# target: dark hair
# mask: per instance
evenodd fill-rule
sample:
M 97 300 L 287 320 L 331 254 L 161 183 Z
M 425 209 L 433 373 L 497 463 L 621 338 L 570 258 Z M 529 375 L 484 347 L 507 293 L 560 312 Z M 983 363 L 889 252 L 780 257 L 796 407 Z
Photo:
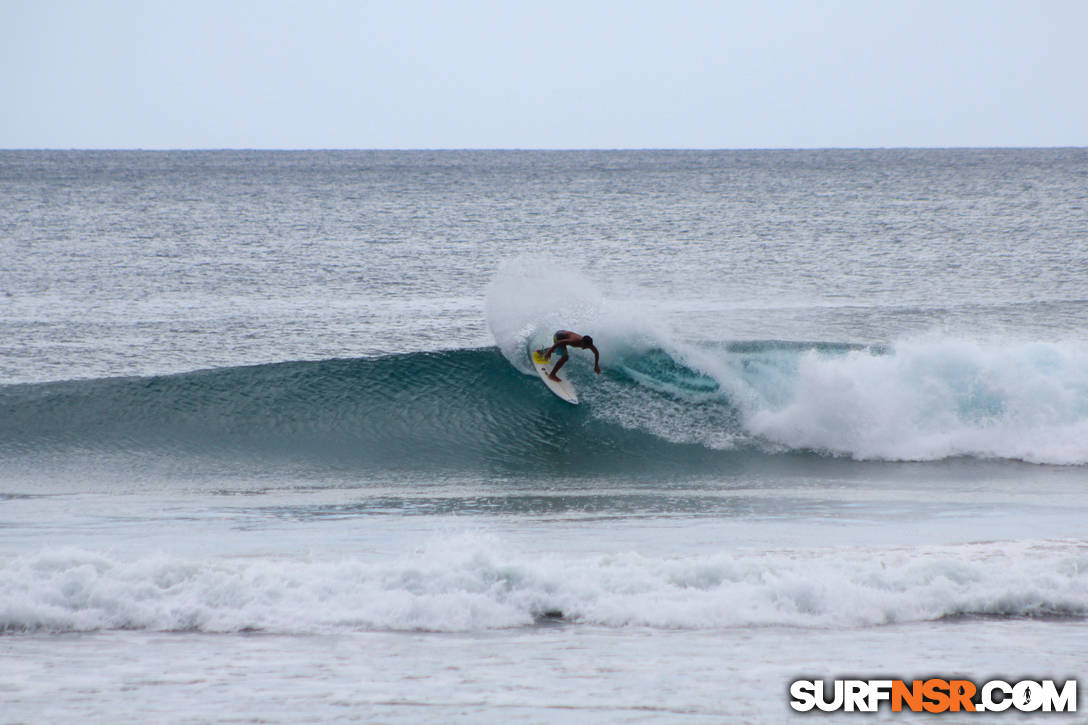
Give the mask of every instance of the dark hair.
M 587 346 L 593 345 L 593 338 L 587 334 L 582 337 L 582 343 Z

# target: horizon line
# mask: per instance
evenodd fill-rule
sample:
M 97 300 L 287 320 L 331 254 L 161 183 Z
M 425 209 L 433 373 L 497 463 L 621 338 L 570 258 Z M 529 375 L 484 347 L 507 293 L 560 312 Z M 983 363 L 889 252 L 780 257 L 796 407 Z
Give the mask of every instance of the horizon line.
M 783 146 L 741 147 L 667 147 L 663 146 L 629 147 L 499 147 L 458 147 L 454 146 L 446 147 L 320 147 L 258 147 L 208 146 L 146 147 L 84 146 L 0 147 L 0 152 L 31 152 L 38 151 L 71 152 L 95 151 L 108 152 L 356 152 L 437 152 L 441 151 L 462 152 L 589 152 L 716 151 L 827 151 L 928 150 L 1053 150 L 1086 149 L 1088 145 L 1010 145 L 948 146 Z

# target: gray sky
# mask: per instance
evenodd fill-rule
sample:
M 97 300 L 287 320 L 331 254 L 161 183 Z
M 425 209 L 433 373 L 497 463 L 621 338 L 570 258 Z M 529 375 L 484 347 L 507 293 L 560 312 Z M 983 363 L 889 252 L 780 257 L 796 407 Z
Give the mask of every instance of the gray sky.
M 771 2 L 532 0 L 339 2 L 268 0 L 71 0 L 0 0 L 0 148 L 747 148 L 915 146 L 1088 146 L 1088 0 Z

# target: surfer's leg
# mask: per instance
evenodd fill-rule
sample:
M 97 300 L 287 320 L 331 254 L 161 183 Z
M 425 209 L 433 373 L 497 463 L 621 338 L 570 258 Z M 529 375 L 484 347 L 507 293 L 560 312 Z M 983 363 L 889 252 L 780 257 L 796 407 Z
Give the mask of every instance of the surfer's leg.
M 556 381 L 561 381 L 557 374 L 560 369 L 567 361 L 569 357 L 565 348 L 564 347 L 562 357 L 556 362 L 555 366 L 548 375 L 549 378 Z

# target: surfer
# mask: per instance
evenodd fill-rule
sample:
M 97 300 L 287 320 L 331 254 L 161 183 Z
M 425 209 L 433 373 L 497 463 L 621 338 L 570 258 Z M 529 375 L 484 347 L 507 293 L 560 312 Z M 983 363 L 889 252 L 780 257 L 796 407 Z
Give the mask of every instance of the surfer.
M 548 375 L 551 380 L 560 381 L 557 373 L 569 359 L 567 346 L 592 350 L 595 356 L 594 367 L 594 372 L 600 375 L 599 358 L 599 352 L 593 343 L 592 337 L 588 335 L 584 336 L 568 330 L 559 330 L 554 333 L 553 340 L 555 344 L 543 351 L 545 359 L 549 359 L 554 352 L 559 352 L 561 357 Z

